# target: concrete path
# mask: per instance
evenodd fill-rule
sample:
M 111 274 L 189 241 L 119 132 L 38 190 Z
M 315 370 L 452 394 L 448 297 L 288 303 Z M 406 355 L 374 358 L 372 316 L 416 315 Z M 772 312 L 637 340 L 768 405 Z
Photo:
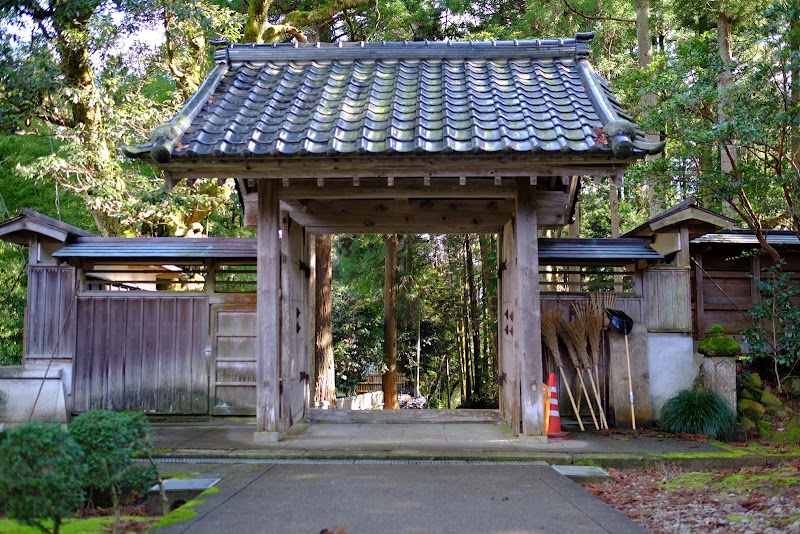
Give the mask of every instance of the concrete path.
M 171 457 L 219 458 L 375 458 L 504 460 L 540 460 L 558 464 L 571 464 L 580 460 L 604 458 L 603 465 L 613 466 L 615 458 L 625 462 L 639 461 L 652 463 L 657 455 L 667 454 L 706 457 L 731 455 L 729 451 L 712 444 L 639 433 L 617 433 L 573 432 L 568 440 L 561 441 L 519 438 L 513 435 L 506 424 L 494 423 L 299 423 L 279 441 L 272 443 L 254 443 L 255 420 L 217 420 L 211 421 L 176 423 L 155 423 L 156 449 L 163 455 Z
M 448 533 L 467 534 L 556 533 L 560 534 L 621 533 L 644 533 L 643 529 L 546 465 L 452 465 L 430 464 L 394 465 L 357 463 L 349 465 L 320 463 L 249 465 L 183 465 L 172 463 L 163 465 L 170 472 L 197 472 L 204 469 L 202 476 L 223 476 L 218 493 L 202 497 L 203 503 L 194 509 L 198 515 L 193 519 L 154 530 L 158 534 L 201 534 L 300 533 L 317 534 L 327 529 L 338 534 L 427 534 Z

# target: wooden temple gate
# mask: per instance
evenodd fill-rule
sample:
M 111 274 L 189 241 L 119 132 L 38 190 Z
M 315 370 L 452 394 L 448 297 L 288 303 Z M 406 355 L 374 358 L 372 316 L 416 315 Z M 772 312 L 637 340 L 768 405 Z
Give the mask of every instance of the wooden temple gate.
M 501 235 L 500 352 L 501 415 L 517 433 L 543 436 L 542 355 L 540 343 L 538 243 L 539 230 L 567 225 L 575 203 L 579 176 L 618 176 L 627 165 L 664 147 L 647 141 L 587 62 L 592 34 L 578 34 L 571 39 L 484 43 L 339 43 L 332 45 L 227 46 L 216 53 L 217 67 L 172 121 L 154 131 L 147 144 L 123 149 L 128 156 L 147 160 L 164 170 L 169 183 L 204 178 L 237 179 L 247 222 L 257 228 L 256 396 L 257 439 L 275 439 L 305 413 L 311 371 L 309 319 L 314 302 L 306 280 L 310 235 L 345 233 L 492 233 Z

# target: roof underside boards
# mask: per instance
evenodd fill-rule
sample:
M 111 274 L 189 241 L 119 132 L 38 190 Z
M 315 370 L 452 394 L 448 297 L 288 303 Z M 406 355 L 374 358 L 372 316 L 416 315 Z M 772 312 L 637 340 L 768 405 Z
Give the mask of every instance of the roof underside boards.
M 76 243 L 65 246 L 53 255 L 61 260 L 76 259 L 99 260 L 110 263 L 126 261 L 135 262 L 161 261 L 177 263 L 209 259 L 256 262 L 256 240 L 245 238 L 130 238 L 126 239 L 106 238 L 80 238 Z M 637 260 L 661 260 L 662 256 L 649 247 L 650 240 L 633 238 L 603 239 L 563 239 L 541 238 L 539 242 L 539 262 L 570 264 L 592 262 L 603 264 L 619 264 Z
M 129 156 L 154 160 L 169 170 L 180 162 L 209 160 L 246 167 L 248 161 L 303 156 L 348 157 L 363 156 L 521 154 L 559 158 L 577 156 L 606 162 L 633 159 L 661 150 L 662 145 L 649 143 L 586 60 L 591 34 L 578 34 L 574 39 L 481 43 L 469 42 L 341 43 L 334 45 L 231 45 L 215 53 L 218 65 L 200 89 L 171 122 L 153 133 L 149 144 L 124 149 Z

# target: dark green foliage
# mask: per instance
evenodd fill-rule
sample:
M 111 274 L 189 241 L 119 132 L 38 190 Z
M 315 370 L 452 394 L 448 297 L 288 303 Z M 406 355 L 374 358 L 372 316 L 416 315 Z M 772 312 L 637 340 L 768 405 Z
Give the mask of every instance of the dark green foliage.
M 760 298 L 752 303 L 749 311 L 755 326 L 741 331 L 749 346 L 748 358 L 752 361 L 764 360 L 773 362 L 773 369 L 779 390 L 781 388 L 782 374 L 780 368 L 792 368 L 800 359 L 800 308 L 796 300 L 800 290 L 796 281 L 791 278 L 791 273 L 782 272 L 783 261 L 777 265 L 764 270 L 762 277 L 755 279 Z
M 115 412 L 99 410 L 84 413 L 76 418 L 70 425 L 70 433 L 84 449 L 87 469 L 84 479 L 85 486 L 90 492 L 101 491 L 110 491 L 113 506 L 117 509 L 120 502 L 123 488 L 129 488 L 140 493 L 153 483 L 155 472 L 148 475 L 134 464 L 136 458 L 149 457 L 151 449 L 150 439 L 151 427 L 144 414 L 129 412 Z
M 709 436 L 713 439 L 726 439 L 732 434 L 737 415 L 721 395 L 711 389 L 704 389 L 685 390 L 667 401 L 662 409 L 658 426 L 665 431 L 677 433 L 703 434 Z
M 34 422 L 15 427 L 4 433 L 5 438 L 0 440 L 0 505 L 7 516 L 27 525 L 35 526 L 44 532 L 58 532 L 63 518 L 72 515 L 80 506 L 83 499 L 82 482 L 85 470 L 81 448 L 59 425 Z

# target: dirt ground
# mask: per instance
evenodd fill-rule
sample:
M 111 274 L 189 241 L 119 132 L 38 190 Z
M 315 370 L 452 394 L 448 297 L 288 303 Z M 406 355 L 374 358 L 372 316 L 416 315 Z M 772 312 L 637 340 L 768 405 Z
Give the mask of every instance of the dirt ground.
M 623 472 L 611 470 L 612 482 L 585 487 L 607 503 L 628 516 L 651 532 L 658 534 L 693 533 L 800 533 L 800 460 L 790 463 L 781 463 L 765 468 L 749 468 L 720 470 L 713 472 L 687 472 L 671 467 L 647 471 Z
M 613 478 L 610 482 L 585 487 L 605 502 L 620 511 L 651 532 L 657 534 L 696 533 L 747 533 L 760 534 L 783 533 L 800 533 L 800 460 L 782 462 L 778 459 L 766 467 L 750 467 L 702 472 L 691 472 L 672 466 L 646 471 L 609 471 Z M 749 435 L 749 442 L 771 447 L 775 452 L 796 450 L 800 443 L 791 442 L 797 432 L 793 424 L 800 413 L 800 399 L 789 399 L 785 404 L 794 410 L 795 418 L 771 421 L 771 429 L 779 436 L 784 433 L 789 440 L 783 443 L 769 442 L 757 434 Z

